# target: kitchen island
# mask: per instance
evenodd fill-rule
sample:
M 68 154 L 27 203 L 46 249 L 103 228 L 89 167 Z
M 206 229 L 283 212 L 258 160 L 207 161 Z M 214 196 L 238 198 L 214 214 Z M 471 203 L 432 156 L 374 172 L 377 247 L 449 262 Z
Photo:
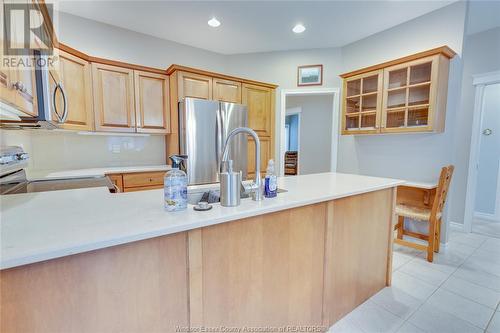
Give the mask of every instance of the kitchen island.
M 267 327 L 271 329 L 287 325 L 307 325 L 328 327 L 390 282 L 391 273 L 392 227 L 396 187 L 404 182 L 398 180 L 335 173 L 279 178 L 278 186 L 289 191 L 258 203 L 246 198 L 239 207 L 226 208 L 218 205 L 206 212 L 185 211 L 172 213 L 164 212 L 162 190 L 111 194 L 100 188 L 5 196 L 1 198 L 1 331 L 10 332 L 124 332 L 173 332 L 190 328 L 195 331 L 200 327 Z

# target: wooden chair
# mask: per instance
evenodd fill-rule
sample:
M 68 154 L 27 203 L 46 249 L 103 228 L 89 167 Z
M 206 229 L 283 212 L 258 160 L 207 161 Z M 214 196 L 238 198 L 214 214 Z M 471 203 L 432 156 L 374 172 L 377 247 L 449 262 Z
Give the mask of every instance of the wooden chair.
M 432 263 L 434 252 L 439 252 L 440 237 L 442 212 L 444 207 L 454 168 L 453 164 L 442 168 L 439 179 L 438 185 L 431 209 L 418 207 L 401 204 L 396 205 L 396 215 L 398 215 L 398 221 L 394 228 L 398 232 L 394 242 L 401 245 L 410 247 L 427 252 L 427 260 Z M 427 222 L 429 225 L 429 231 L 427 235 L 404 230 L 404 217 L 419 221 Z M 403 235 L 409 235 L 420 239 L 427 240 L 428 244 L 424 245 L 411 242 L 403 239 Z
M 285 175 L 297 175 L 298 167 L 298 152 L 296 151 L 287 151 L 285 154 Z

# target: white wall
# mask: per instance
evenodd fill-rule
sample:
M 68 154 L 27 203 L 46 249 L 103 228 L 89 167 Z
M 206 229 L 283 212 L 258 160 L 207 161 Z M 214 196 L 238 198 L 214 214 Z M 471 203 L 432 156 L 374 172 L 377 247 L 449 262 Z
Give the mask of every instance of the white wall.
M 455 134 L 453 138 L 452 147 L 453 162 L 456 167 L 454 175 L 452 191 L 450 193 L 451 199 L 450 220 L 461 225 L 464 221 L 465 197 L 467 184 L 468 164 L 470 151 L 471 127 L 474 109 L 474 103 L 475 97 L 473 84 L 473 75 L 500 70 L 500 28 L 496 28 L 474 34 L 467 37 L 464 44 L 463 61 L 463 75 L 461 85 L 461 106 L 457 111 L 456 123 L 453 125 L 455 129 Z M 469 21 L 481 20 L 481 17 L 470 17 Z
M 323 64 L 323 84 L 322 88 L 339 88 L 341 82 L 338 75 L 341 71 L 341 57 L 340 48 L 329 48 L 325 49 L 316 49 L 296 51 L 271 52 L 236 55 L 227 57 L 226 73 L 233 75 L 261 81 L 273 83 L 279 85 L 276 95 L 275 111 L 276 109 L 275 133 L 279 133 L 279 128 L 281 121 L 281 91 L 284 89 L 298 89 L 297 84 L 297 67 L 302 65 Z M 277 154 L 280 150 L 280 139 L 278 136 L 275 141 L 275 150 Z M 300 89 L 307 90 L 316 88 L 318 87 L 301 87 Z M 279 170 L 279 163 L 276 168 Z M 277 157 L 276 161 L 281 161 Z
M 299 174 L 303 175 L 330 171 L 331 153 L 332 111 L 333 99 L 333 95 L 300 95 L 296 96 L 287 96 L 286 101 L 286 108 L 300 107 L 302 111 L 300 120 L 299 155 Z
M 165 164 L 165 140 L 163 136 L 111 136 L 81 135 L 74 133 L 66 133 L 58 131 L 34 130 L 0 130 L 0 141 L 2 145 L 13 145 L 22 146 L 30 156 L 29 164 L 27 170 L 29 176 L 38 174 L 44 171 L 62 170 L 112 166 L 123 166 L 156 165 Z
M 462 54 L 466 7 L 466 2 L 458 2 L 451 5 L 346 46 L 342 48 L 343 71 L 348 71 L 440 46 L 447 45 L 457 53 L 450 65 L 445 133 L 437 134 L 414 134 L 366 136 L 341 136 L 339 148 L 338 171 L 421 181 L 436 181 L 441 167 L 452 162 L 452 145 L 459 106 L 460 90 L 462 75 Z M 446 240 L 446 229 L 442 235 Z M 449 199 L 448 210 L 452 206 Z
M 496 215 L 497 199 L 497 193 L 500 157 L 500 135 L 497 134 L 500 129 L 500 83 L 486 86 L 484 90 L 482 116 L 482 129 L 489 128 L 493 130 L 492 136 L 481 136 L 481 142 L 479 152 L 479 163 L 477 174 L 477 181 L 475 207 L 475 212 L 478 212 L 492 215 Z
M 225 56 L 220 54 L 162 39 L 76 16 L 58 11 L 58 22 L 56 26 L 58 39 L 67 45 L 90 55 L 94 56 L 165 69 L 172 64 L 179 64 L 209 70 L 225 72 Z

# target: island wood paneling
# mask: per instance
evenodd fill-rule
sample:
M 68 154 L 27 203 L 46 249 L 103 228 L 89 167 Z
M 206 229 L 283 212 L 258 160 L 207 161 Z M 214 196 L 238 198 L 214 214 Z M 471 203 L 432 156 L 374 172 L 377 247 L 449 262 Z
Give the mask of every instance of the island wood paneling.
M 190 232 L 190 269 L 198 273 L 195 280 L 191 280 L 191 318 L 196 319 L 190 324 L 207 326 L 222 325 L 229 326 L 304 325 L 321 325 L 322 318 L 324 246 L 326 218 L 326 203 L 312 205 L 213 226 Z M 196 242 L 201 242 L 201 246 L 195 246 Z
M 244 326 L 319 325 L 330 326 L 391 282 L 392 231 L 396 190 L 391 188 L 219 224 L 166 236 L 159 237 L 0 271 L 1 294 L 0 331 L 7 332 L 175 332 L 178 326 L 197 329 L 201 326 Z
M 173 235 L 137 242 L 6 270 L 0 271 L 1 283 L 1 332 L 176 332 L 176 326 L 188 326 L 187 258 L 186 233 L 179 233 Z
M 326 324 L 331 325 L 390 283 L 391 269 L 392 242 L 391 231 L 393 220 L 393 209 L 395 192 L 391 189 L 387 189 L 344 198 L 333 201 L 329 211 L 328 227 L 327 240 L 325 268 L 325 297 L 324 320 Z

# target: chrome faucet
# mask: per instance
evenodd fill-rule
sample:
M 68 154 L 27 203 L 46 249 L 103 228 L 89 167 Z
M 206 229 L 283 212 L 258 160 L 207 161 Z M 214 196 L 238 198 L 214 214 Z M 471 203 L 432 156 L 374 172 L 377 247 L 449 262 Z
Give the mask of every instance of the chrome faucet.
M 259 201 L 263 200 L 262 185 L 262 181 L 260 171 L 260 141 L 258 136 L 255 131 L 249 128 L 245 127 L 238 127 L 230 132 L 226 140 L 224 145 L 221 163 L 221 173 L 222 171 L 222 166 L 228 165 L 229 145 L 232 138 L 236 135 L 241 133 L 245 133 L 249 135 L 254 139 L 256 147 L 255 150 L 255 178 L 254 182 L 248 189 L 251 193 L 253 201 Z M 221 182 L 220 194 L 221 196 L 221 203 L 223 197 L 227 197 L 231 190 L 223 185 L 223 182 Z M 239 192 L 237 195 L 239 196 Z

